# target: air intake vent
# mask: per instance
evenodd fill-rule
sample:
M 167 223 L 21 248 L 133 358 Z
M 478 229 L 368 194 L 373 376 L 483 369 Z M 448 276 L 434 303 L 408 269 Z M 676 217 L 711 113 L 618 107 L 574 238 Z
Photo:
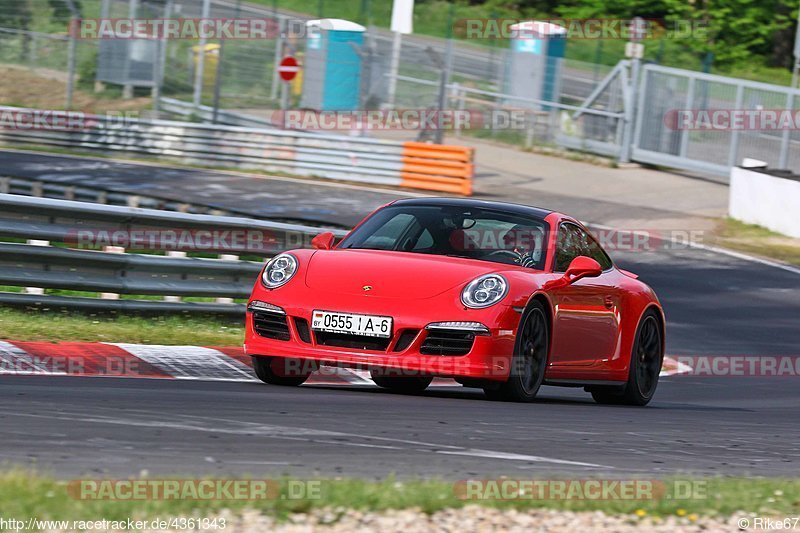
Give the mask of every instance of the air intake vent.
M 257 334 L 263 337 L 272 339 L 285 341 L 290 339 L 290 334 L 286 316 L 282 314 L 273 313 L 269 312 L 255 311 L 253 317 L 254 328 Z
M 391 341 L 391 338 L 383 338 L 357 335 L 327 332 L 319 331 L 315 331 L 316 342 L 321 345 L 342 347 L 349 348 L 367 350 L 386 351 Z
M 415 329 L 413 330 L 404 330 L 400 335 L 396 344 L 393 349 L 394 352 L 400 352 L 406 350 L 414 340 L 420 331 Z
M 311 343 L 311 339 L 308 321 L 302 318 L 294 318 L 294 322 L 299 336 L 302 341 L 306 343 Z
M 468 354 L 472 348 L 475 336 L 472 332 L 461 331 L 457 330 L 433 329 L 428 331 L 426 338 L 421 347 L 420 353 L 426 355 L 460 356 Z

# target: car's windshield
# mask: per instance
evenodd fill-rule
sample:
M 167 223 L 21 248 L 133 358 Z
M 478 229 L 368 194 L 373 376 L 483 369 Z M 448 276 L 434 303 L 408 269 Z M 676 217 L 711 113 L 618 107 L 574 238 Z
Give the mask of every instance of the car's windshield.
M 547 224 L 540 218 L 509 213 L 498 210 L 458 206 L 389 206 L 377 212 L 353 232 L 340 244 L 339 248 L 384 250 L 461 257 L 507 264 L 513 264 L 541 270 L 546 256 Z

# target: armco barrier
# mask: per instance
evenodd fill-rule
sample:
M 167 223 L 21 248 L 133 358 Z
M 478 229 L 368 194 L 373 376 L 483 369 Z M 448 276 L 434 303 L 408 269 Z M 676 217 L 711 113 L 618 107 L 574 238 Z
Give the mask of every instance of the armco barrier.
M 54 126 L 55 117 L 64 116 L 65 112 L 38 110 L 0 106 L 0 142 L 11 144 L 27 144 L 107 153 L 126 153 L 175 159 L 185 163 L 205 166 L 263 170 L 304 176 L 406 187 L 470 195 L 474 171 L 472 149 L 458 146 L 434 145 L 311 133 L 288 130 L 250 128 L 170 121 L 71 115 L 74 126 Z M 36 118 L 47 112 L 50 120 L 37 123 Z
M 263 265 L 262 261 L 239 260 L 237 256 L 268 257 L 282 250 L 308 246 L 312 237 L 325 230 L 319 228 L 241 218 L 171 212 L 4 194 L 0 194 L 0 238 L 29 239 L 27 244 L 0 241 L 0 286 L 25 287 L 26 293 L 0 292 L 0 304 L 54 306 L 87 309 L 229 313 L 244 313 L 244 305 L 231 303 L 233 298 L 246 298 Z M 127 253 L 112 246 L 102 250 L 66 248 L 62 245 L 77 247 L 82 243 L 81 235 L 136 237 L 137 232 L 162 238 L 155 246 L 148 238 L 140 237 L 135 250 L 146 253 Z M 203 257 L 186 257 L 182 254 L 154 255 L 152 251 L 162 251 L 168 235 L 184 235 L 203 240 Z M 63 289 L 101 293 L 101 298 L 47 295 L 44 289 Z M 183 302 L 180 297 L 204 297 L 218 300 L 202 302 Z M 141 298 L 140 294 L 165 297 L 163 301 Z M 336 237 L 342 237 L 346 232 L 334 229 Z M 117 299 L 119 294 L 130 295 L 132 299 Z

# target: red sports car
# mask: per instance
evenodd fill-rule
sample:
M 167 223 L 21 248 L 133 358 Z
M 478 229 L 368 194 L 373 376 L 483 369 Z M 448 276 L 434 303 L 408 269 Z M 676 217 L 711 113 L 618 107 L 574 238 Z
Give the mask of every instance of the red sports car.
M 313 248 L 284 252 L 269 260 L 255 285 L 247 309 L 245 351 L 252 356 L 256 374 L 264 382 L 277 385 L 301 385 L 320 364 L 368 368 L 377 386 L 409 392 L 424 390 L 435 376 L 450 377 L 465 386 L 482 388 L 491 399 L 531 401 L 542 385 L 582 386 L 600 403 L 648 404 L 656 389 L 664 351 L 664 314 L 654 291 L 631 273 L 618 268 L 581 222 L 563 214 L 521 205 L 465 199 L 424 198 L 394 201 L 369 215 L 336 245 L 332 233 L 321 233 L 312 242 Z

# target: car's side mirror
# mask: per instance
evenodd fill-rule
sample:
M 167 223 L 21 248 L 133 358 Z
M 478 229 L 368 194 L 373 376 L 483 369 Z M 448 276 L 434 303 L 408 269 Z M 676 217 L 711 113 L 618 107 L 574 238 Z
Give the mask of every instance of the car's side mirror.
M 311 242 L 311 246 L 315 249 L 324 250 L 328 250 L 332 249 L 335 239 L 335 235 L 331 232 L 324 232 L 314 237 Z
M 595 260 L 586 256 L 578 256 L 573 259 L 564 275 L 565 281 L 569 284 L 573 283 L 583 278 L 590 277 L 596 277 L 602 275 L 602 269 L 599 263 Z

